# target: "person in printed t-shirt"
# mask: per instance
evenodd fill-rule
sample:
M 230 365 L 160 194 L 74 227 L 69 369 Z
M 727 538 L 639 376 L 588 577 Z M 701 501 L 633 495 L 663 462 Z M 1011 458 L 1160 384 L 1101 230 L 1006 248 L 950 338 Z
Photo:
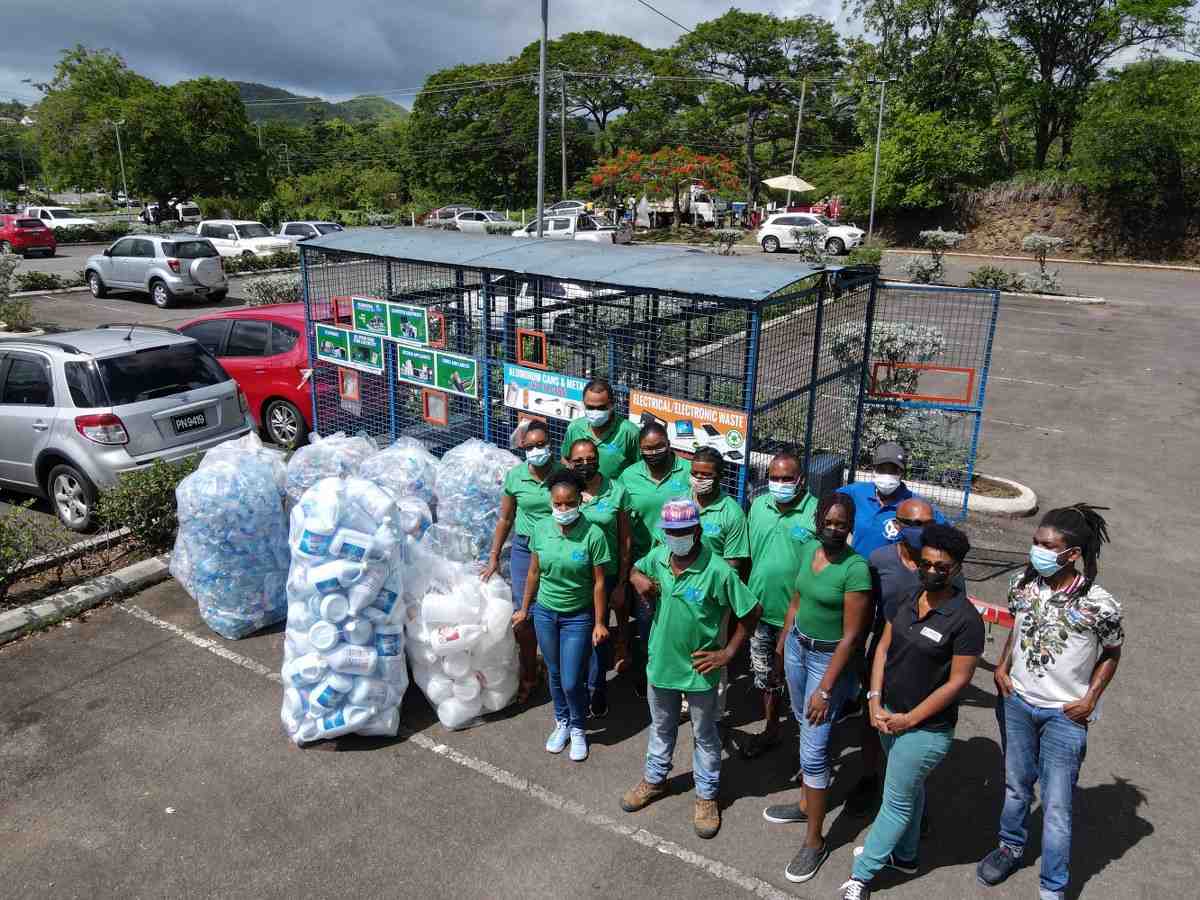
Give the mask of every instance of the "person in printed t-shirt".
M 993 676 L 1000 696 L 997 713 L 1005 759 L 1005 798 L 1000 818 L 999 845 L 977 867 L 978 880 L 985 885 L 998 885 L 1018 869 L 1028 838 L 1028 818 L 1036 781 L 1043 813 L 1040 900 L 1062 900 L 1069 884 L 1073 794 L 1087 746 L 1090 725 L 1100 717 L 1101 698 L 1118 668 L 1124 636 L 1121 605 L 1095 582 L 1101 545 L 1109 540 L 1106 523 L 1097 508 L 1081 503 L 1048 512 L 1035 532 L 1025 573 L 1012 578 L 1008 605 L 1016 620 Z
M 722 747 L 719 731 L 717 687 L 720 671 L 729 663 L 752 632 L 762 609 L 734 571 L 701 540 L 701 520 L 697 504 L 691 499 L 667 501 L 660 512 L 665 544 L 657 545 L 635 563 L 630 582 L 641 602 L 653 609 L 649 643 L 647 699 L 652 719 L 642 780 L 622 796 L 621 805 L 626 812 L 636 812 L 665 795 L 680 723 L 681 698 L 689 699 L 694 744 L 693 769 L 697 797 L 693 817 L 694 830 L 700 838 L 711 838 L 719 831 L 721 818 L 718 802 Z M 719 636 L 721 623 L 730 611 L 737 618 L 728 643 L 721 647 Z

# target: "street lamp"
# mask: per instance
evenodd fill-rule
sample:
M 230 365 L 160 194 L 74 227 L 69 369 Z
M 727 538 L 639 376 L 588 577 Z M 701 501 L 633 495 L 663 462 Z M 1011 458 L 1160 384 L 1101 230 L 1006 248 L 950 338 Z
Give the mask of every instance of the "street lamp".
M 543 234 L 545 159 L 546 139 L 545 121 L 546 117 L 546 105 L 545 101 L 546 89 L 547 44 L 548 24 L 548 0 L 541 0 L 541 18 L 542 30 L 540 44 L 539 77 L 538 84 L 538 165 L 536 195 L 537 237 L 541 238 Z
M 870 205 L 868 233 L 867 237 L 869 241 L 873 235 L 873 228 L 880 160 L 880 149 L 882 128 L 883 122 L 886 85 L 897 80 L 895 77 L 884 79 L 869 79 L 867 84 L 880 84 L 879 114 L 878 112 L 877 134 L 874 159 L 874 169 Z
M 125 120 L 105 120 L 114 127 L 119 156 L 123 191 L 125 198 L 125 204 L 127 219 L 132 219 L 130 211 L 130 201 L 123 159 L 123 151 L 120 138 L 119 127 L 125 124 Z

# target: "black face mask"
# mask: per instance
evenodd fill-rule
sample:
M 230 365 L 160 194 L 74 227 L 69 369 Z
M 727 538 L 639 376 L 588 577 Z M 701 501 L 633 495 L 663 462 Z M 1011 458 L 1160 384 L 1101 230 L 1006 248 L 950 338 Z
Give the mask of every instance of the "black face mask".
M 656 465 L 665 460 L 669 451 L 666 447 L 653 451 L 646 451 L 642 452 L 642 459 L 649 465 Z
M 585 481 L 589 481 L 595 476 L 598 471 L 598 465 L 593 463 L 588 463 L 584 464 L 576 464 L 573 468 L 574 472 Z
M 945 590 L 950 581 L 950 574 L 930 569 L 921 569 L 918 574 L 918 577 L 926 591 L 939 592 Z
M 835 550 L 845 547 L 849 537 L 848 533 L 840 532 L 830 528 L 824 528 L 818 534 L 818 538 L 824 547 L 828 549 Z

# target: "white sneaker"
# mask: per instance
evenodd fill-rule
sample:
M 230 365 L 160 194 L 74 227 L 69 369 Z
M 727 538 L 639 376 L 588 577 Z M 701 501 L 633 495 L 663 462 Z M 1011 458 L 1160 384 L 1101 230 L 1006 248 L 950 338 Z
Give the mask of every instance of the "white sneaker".
M 583 729 L 575 728 L 571 728 L 569 733 L 570 747 L 569 757 L 572 761 L 579 762 L 586 760 L 588 756 L 589 750 L 586 735 Z
M 564 721 L 557 721 L 554 729 L 549 736 L 546 742 L 545 748 L 547 752 L 556 754 L 561 752 L 567 745 L 570 731 L 568 722 Z
M 839 889 L 842 900 L 869 900 L 871 892 L 869 885 L 852 878 L 841 885 Z

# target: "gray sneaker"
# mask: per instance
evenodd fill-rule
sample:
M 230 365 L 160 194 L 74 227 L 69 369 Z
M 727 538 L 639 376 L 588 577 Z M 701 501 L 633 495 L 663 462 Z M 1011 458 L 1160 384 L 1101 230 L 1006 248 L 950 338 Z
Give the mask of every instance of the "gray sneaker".
M 802 847 L 785 870 L 785 876 L 788 881 L 795 883 L 803 883 L 814 877 L 822 864 L 829 855 L 827 845 L 823 843 L 820 848 L 815 848 Z
M 798 803 L 779 804 L 766 807 L 763 811 L 763 817 L 766 821 L 778 824 L 807 823 L 807 815 L 801 809 Z
M 977 867 L 977 881 L 986 886 L 995 886 L 1006 880 L 1020 865 L 1020 857 L 1010 848 L 1001 844 L 997 849 L 993 851 L 981 860 Z
M 852 878 L 841 885 L 839 889 L 842 900 L 869 900 L 871 892 L 869 885 L 861 881 Z

